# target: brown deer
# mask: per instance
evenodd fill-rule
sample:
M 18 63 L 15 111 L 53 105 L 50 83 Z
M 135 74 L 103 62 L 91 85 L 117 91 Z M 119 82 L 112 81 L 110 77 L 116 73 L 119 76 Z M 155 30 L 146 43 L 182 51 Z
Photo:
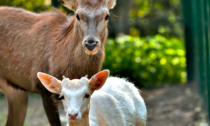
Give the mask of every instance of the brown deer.
M 55 96 L 44 88 L 37 78 L 36 73 L 40 71 L 50 74 L 60 79 L 64 75 L 67 77 L 72 79 L 81 77 L 88 74 L 89 77 L 100 71 L 104 57 L 104 47 L 108 32 L 107 27 L 109 16 L 109 9 L 113 8 L 117 0 L 60 0 L 61 3 L 76 13 L 68 19 L 65 14 L 55 9 L 55 11 L 46 13 L 37 14 L 16 8 L 8 7 L 0 7 L 0 88 L 6 96 L 8 102 L 9 108 L 8 116 L 6 124 L 8 126 L 22 126 L 24 122 L 27 110 L 28 92 L 33 92 L 41 95 L 44 107 L 49 121 L 52 126 L 59 126 L 61 125 L 58 112 L 57 111 L 57 106 L 55 103 L 57 100 Z

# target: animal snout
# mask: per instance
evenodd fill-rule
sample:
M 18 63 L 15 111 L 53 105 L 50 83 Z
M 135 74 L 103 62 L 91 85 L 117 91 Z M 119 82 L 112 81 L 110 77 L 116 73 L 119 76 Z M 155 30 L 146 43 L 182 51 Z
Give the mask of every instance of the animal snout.
M 90 51 L 93 51 L 96 47 L 98 43 L 98 41 L 90 40 L 86 41 L 85 40 L 85 44 L 86 48 Z
M 77 118 L 78 114 L 78 112 L 73 114 L 71 113 L 68 114 L 70 119 L 73 120 L 75 120 Z

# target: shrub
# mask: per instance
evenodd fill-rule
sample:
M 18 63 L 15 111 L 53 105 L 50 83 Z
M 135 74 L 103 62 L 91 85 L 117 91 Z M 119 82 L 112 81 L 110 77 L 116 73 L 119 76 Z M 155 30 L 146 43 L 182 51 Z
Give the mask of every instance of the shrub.
M 185 82 L 186 76 L 186 70 L 185 72 L 186 67 L 185 63 L 186 63 L 184 43 L 182 39 L 171 37 L 173 38 L 167 38 L 163 36 L 159 35 L 154 36 L 150 36 L 143 38 L 127 36 L 123 35 L 118 37 L 115 39 L 108 39 L 106 43 L 106 57 L 105 61 L 103 65 L 103 69 L 109 69 L 112 75 L 119 75 L 123 77 L 127 77 L 138 86 L 142 87 L 143 86 L 158 86 L 164 84 L 181 83 Z
M 13 6 L 17 7 L 24 8 L 31 11 L 38 12 L 43 11 L 48 9 L 48 8 L 45 4 L 45 0 L 1 0 L 0 3 L 1 7 L 2 5 L 5 6 Z

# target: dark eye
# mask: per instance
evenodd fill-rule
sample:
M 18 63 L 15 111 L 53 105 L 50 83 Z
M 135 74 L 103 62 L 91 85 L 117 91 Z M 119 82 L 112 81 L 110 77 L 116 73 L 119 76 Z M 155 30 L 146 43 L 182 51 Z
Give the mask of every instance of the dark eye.
M 65 99 L 64 96 L 60 96 L 59 95 L 58 100 L 64 100 Z
M 80 18 L 78 14 L 76 14 L 77 21 L 78 20 L 80 20 Z
M 109 15 L 106 15 L 105 20 L 109 20 Z
M 87 93 L 85 94 L 85 98 L 89 98 L 90 95 Z

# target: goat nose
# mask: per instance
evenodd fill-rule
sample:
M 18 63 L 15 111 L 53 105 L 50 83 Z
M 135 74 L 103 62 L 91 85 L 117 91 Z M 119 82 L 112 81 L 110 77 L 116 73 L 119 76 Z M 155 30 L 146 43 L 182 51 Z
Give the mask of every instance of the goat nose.
M 86 47 L 89 51 L 93 51 L 95 48 L 97 44 L 98 43 L 92 40 L 90 40 L 85 43 Z
M 73 120 L 77 118 L 78 114 L 78 111 L 77 113 L 71 114 L 70 113 L 68 114 L 71 120 L 72 119 Z

